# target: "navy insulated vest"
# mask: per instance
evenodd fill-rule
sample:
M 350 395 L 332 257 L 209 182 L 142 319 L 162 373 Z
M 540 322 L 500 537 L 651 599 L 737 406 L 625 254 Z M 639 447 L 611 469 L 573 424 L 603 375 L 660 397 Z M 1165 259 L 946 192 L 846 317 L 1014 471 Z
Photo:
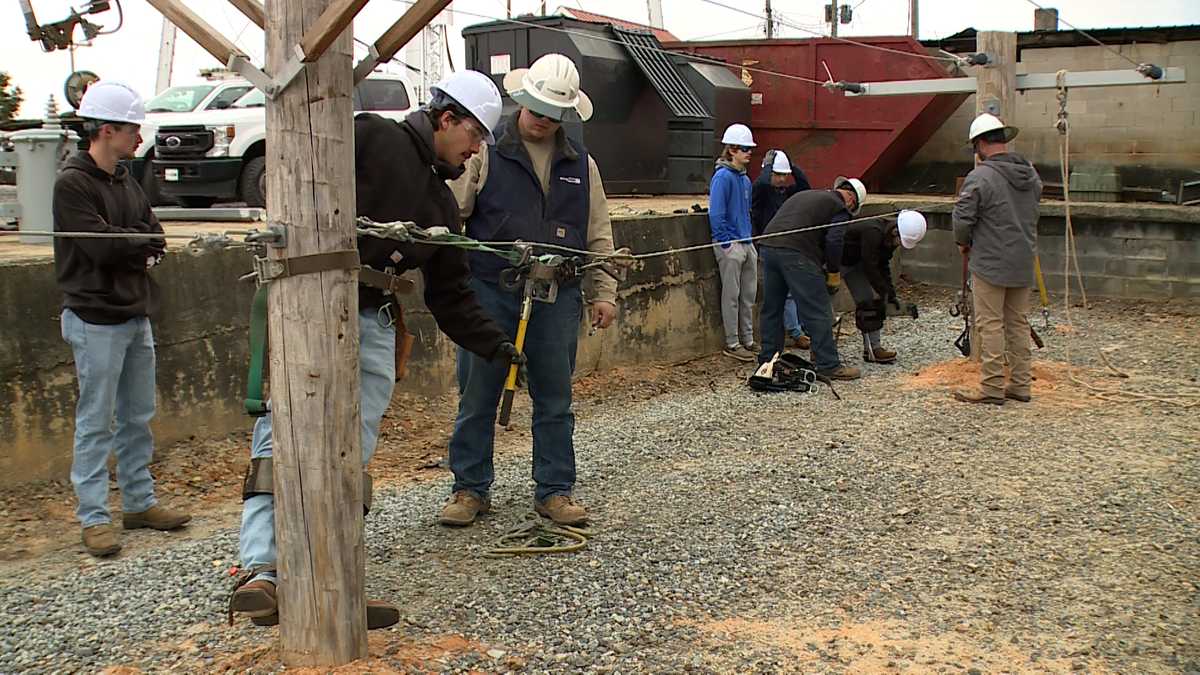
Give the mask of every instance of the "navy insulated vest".
M 523 241 L 533 243 L 549 243 L 585 250 L 588 236 L 590 182 L 587 150 L 561 134 L 559 138 L 568 142 L 576 157 L 572 158 L 557 149 L 551 161 L 549 196 L 545 194 L 514 124 L 510 124 L 494 146 L 489 146 L 488 171 L 485 185 L 477 196 L 472 214 L 466 223 L 466 235 L 481 241 Z M 503 259 L 491 253 L 470 252 L 471 275 L 495 283 L 501 271 L 510 265 Z

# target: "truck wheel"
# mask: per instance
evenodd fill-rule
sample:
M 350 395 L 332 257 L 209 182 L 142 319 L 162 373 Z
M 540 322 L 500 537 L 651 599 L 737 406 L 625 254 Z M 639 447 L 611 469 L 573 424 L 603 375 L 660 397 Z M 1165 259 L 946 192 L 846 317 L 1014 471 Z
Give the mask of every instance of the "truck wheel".
M 205 196 L 181 196 L 177 198 L 182 206 L 188 208 L 209 208 L 216 202 L 216 198 Z
M 243 201 L 250 207 L 265 207 L 265 156 L 251 158 L 245 165 L 240 182 L 240 190 Z
M 144 166 L 144 170 L 141 180 L 141 186 L 146 197 L 151 206 L 156 206 L 175 205 L 174 200 L 168 197 L 163 194 L 159 183 L 154 173 L 152 164 L 153 158 L 153 153 L 146 155 Z

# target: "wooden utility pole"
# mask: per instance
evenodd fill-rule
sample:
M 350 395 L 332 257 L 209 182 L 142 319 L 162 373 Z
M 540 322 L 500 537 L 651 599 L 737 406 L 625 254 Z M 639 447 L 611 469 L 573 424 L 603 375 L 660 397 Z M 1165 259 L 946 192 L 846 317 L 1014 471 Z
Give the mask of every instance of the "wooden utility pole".
M 161 93 L 169 87 L 172 75 L 177 29 L 165 16 L 162 21 L 162 27 L 155 90 L 156 95 Z
M 357 270 L 341 268 L 280 278 L 270 282 L 269 329 L 276 528 L 278 555 L 281 654 L 288 666 L 334 666 L 367 656 L 362 495 L 362 461 L 359 399 Z M 270 251 L 272 260 L 356 249 L 351 33 L 342 26 L 323 54 L 266 105 L 267 147 L 266 200 L 268 223 L 286 226 L 287 247 Z M 277 73 L 294 57 L 307 32 L 336 0 L 267 0 L 266 5 L 266 72 Z
M 766 20 L 765 31 L 767 39 L 772 39 L 774 36 L 774 23 L 771 2 L 771 0 L 765 0 L 765 14 Z
M 909 4 L 910 22 L 910 34 L 914 40 L 919 40 L 919 0 L 910 0 Z
M 837 37 L 838 33 L 838 27 L 839 17 L 838 12 L 839 8 L 838 4 L 838 0 L 831 0 L 830 4 L 826 7 L 829 11 L 830 35 L 832 37 Z

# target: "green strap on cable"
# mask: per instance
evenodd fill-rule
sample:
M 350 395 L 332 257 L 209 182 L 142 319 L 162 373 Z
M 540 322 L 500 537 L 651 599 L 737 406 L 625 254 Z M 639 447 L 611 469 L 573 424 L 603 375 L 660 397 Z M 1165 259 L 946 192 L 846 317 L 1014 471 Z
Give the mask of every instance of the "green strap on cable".
M 263 284 L 258 287 L 252 302 L 250 325 L 250 346 L 251 356 L 247 384 L 247 391 L 244 405 L 247 414 L 254 417 L 262 417 L 270 411 L 263 395 L 263 377 L 267 348 L 268 284 Z

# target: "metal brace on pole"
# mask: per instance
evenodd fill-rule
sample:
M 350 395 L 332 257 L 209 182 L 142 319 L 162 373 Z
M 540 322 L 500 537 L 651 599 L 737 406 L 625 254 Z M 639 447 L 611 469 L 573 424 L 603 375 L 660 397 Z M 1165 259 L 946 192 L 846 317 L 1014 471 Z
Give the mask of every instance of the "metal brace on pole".
M 267 98 L 273 99 L 296 79 L 306 66 L 303 61 L 304 55 L 300 45 L 296 44 L 293 48 L 293 55 L 282 67 L 278 75 L 274 78 L 252 64 L 246 56 L 241 54 L 235 54 L 230 57 L 227 67 L 243 76 L 257 88 L 261 90 Z
M 355 83 L 360 82 L 370 75 L 383 59 L 375 44 L 368 45 L 368 54 L 359 63 L 355 65 L 353 73 Z

